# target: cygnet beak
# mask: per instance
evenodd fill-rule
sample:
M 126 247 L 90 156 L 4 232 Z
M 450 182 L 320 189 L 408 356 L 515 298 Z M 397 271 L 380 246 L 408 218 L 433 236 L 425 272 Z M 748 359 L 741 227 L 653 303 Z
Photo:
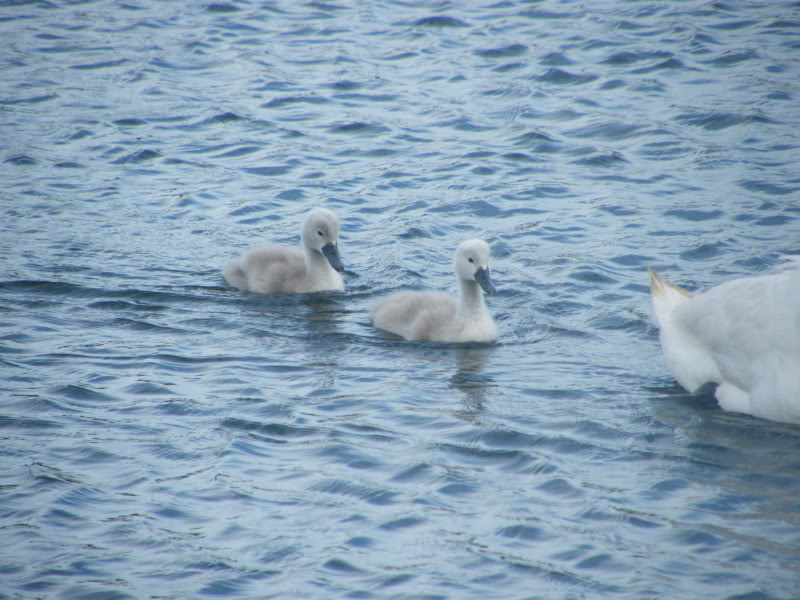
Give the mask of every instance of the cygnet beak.
M 340 258 L 338 251 L 338 246 L 331 242 L 327 242 L 321 249 L 322 254 L 326 257 L 332 268 L 339 272 L 344 272 L 344 265 Z
M 487 294 L 492 295 L 496 293 L 496 289 L 491 280 L 489 269 L 483 267 L 479 267 L 476 272 L 474 276 L 475 280 L 479 283 L 482 288 Z

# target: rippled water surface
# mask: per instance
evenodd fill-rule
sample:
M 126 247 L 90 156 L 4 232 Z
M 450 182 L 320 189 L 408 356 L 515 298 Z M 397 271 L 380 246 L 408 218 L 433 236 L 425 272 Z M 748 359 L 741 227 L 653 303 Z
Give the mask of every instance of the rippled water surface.
M 798 2 L 562 2 L 554 1 L 197 2 L 37 0 L 0 3 L 0 266 L 0 598 L 222 598 L 551 599 L 731 598 L 757 600 L 798 597 L 800 561 L 800 427 L 720 411 L 710 393 L 693 398 L 678 387 L 664 365 L 650 313 L 645 266 L 652 265 L 691 290 L 767 270 L 800 249 L 800 10 Z M 488 300 L 501 332 L 495 344 L 456 346 L 405 342 L 368 326 L 368 310 L 377 299 L 400 288 L 453 290 L 452 249 L 466 237 L 483 237 L 492 245 L 497 295 Z M 219 274 L 223 263 L 246 248 L 269 240 L 296 246 L 302 216 L 322 204 L 341 217 L 346 292 L 265 297 L 228 290 Z

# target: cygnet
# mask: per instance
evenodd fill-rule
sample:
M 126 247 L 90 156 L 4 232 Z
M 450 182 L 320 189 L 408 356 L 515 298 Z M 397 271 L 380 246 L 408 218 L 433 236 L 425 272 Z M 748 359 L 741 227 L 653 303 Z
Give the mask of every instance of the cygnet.
M 378 303 L 371 312 L 371 320 L 375 327 L 397 334 L 408 340 L 426 340 L 440 342 L 489 342 L 497 339 L 497 328 L 487 309 L 481 289 L 488 294 L 494 294 L 496 290 L 491 280 L 489 268 L 490 252 L 488 244 L 482 240 L 474 239 L 462 242 L 455 251 L 454 266 L 458 284 L 458 299 L 447 294 L 433 291 L 397 293 Z
M 338 252 L 339 220 L 333 212 L 324 208 L 316 208 L 308 213 L 303 223 L 302 232 L 303 250 L 272 245 L 253 248 L 245 252 L 242 256 L 227 263 L 223 269 L 223 276 L 228 284 L 240 290 L 263 294 L 280 292 L 303 293 L 329 290 L 344 291 L 344 284 L 340 273 L 345 269 Z

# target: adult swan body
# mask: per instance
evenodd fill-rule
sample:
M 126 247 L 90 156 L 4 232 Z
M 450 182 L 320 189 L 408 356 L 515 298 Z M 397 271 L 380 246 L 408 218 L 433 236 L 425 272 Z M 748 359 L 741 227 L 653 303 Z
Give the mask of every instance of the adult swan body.
M 652 306 L 660 329 L 660 339 L 665 360 L 680 385 L 693 392 L 707 382 L 717 383 L 716 397 L 722 409 L 750 414 L 771 420 L 800 423 L 800 263 L 795 262 L 781 272 L 733 280 L 696 295 L 666 281 L 650 268 Z
M 328 209 L 317 208 L 308 213 L 302 227 L 303 250 L 272 245 L 253 248 L 245 252 L 242 256 L 227 263 L 223 269 L 223 276 L 228 284 L 241 290 L 264 294 L 268 293 L 285 292 L 303 293 L 330 290 L 343 291 L 344 284 L 340 274 L 344 269 L 338 250 L 339 221 L 336 215 Z
M 462 242 L 455 251 L 454 268 L 458 283 L 458 298 L 439 292 L 430 291 L 418 292 L 400 292 L 389 297 L 377 304 L 371 312 L 371 319 L 375 327 L 397 334 L 408 340 L 426 340 L 440 342 L 490 342 L 497 338 L 497 328 L 486 307 L 481 289 L 488 294 L 496 293 L 490 277 L 489 266 L 490 252 L 488 244 L 481 240 L 474 239 Z

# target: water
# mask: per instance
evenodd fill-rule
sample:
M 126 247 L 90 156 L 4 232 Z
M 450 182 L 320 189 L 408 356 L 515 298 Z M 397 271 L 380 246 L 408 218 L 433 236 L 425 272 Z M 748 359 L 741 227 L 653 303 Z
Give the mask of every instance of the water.
M 664 365 L 650 316 L 646 265 L 693 290 L 769 269 L 800 248 L 800 63 L 800 5 L 795 2 L 158 2 L 38 1 L 0 4 L 0 170 L 3 186 L 0 208 L 0 431 L 0 598 L 457 598 L 496 599 L 791 598 L 800 590 L 800 428 L 721 411 L 709 393 L 692 398 L 677 386 Z M 367 313 L 375 300 L 399 288 L 455 290 L 450 263 L 456 243 L 476 235 L 491 242 L 497 295 L 488 300 L 501 332 L 497 344 L 456 346 L 404 342 L 369 327 Z M 265 240 L 297 245 L 300 221 L 310 207 L 324 204 L 340 214 L 346 293 L 261 298 L 227 289 L 219 274 L 224 261 Z

